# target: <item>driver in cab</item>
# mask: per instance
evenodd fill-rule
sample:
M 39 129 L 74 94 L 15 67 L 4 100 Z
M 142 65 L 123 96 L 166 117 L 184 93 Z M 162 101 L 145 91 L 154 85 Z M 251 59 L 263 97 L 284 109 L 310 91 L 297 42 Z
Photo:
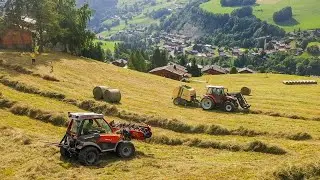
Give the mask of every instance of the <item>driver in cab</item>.
M 86 123 L 83 129 L 83 134 L 87 135 L 90 134 L 91 134 L 91 132 L 93 129 L 93 121 L 94 120 L 90 119 L 87 124 Z

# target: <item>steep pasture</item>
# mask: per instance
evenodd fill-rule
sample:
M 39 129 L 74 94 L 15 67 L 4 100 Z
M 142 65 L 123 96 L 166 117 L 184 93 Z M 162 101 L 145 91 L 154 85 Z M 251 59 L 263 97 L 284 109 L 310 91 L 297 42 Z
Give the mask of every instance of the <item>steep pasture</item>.
M 1 131 L 0 135 L 1 149 L 0 154 L 4 163 L 0 165 L 0 179 L 25 178 L 90 178 L 93 173 L 96 179 L 116 178 L 121 177 L 126 179 L 131 178 L 139 179 L 146 178 L 161 179 L 165 178 L 192 179 L 203 179 L 207 178 L 216 179 L 270 179 L 293 173 L 305 173 L 311 178 L 313 170 L 304 169 L 294 172 L 288 167 L 293 164 L 298 167 L 319 162 L 320 116 L 320 90 L 319 85 L 307 85 L 287 86 L 282 84 L 282 80 L 312 79 L 320 80 L 316 78 L 271 74 L 265 74 L 206 76 L 194 79 L 207 81 L 207 84 L 190 82 L 189 86 L 195 87 L 199 96 L 205 93 L 205 86 L 208 84 L 225 86 L 232 92 L 240 91 L 242 85 L 252 88 L 252 96 L 246 96 L 247 101 L 252 105 L 251 112 L 226 113 L 220 110 L 207 111 L 197 108 L 174 106 L 172 102 L 171 94 L 174 88 L 184 83 L 152 75 L 121 68 L 112 65 L 59 53 L 50 53 L 41 55 L 37 57 L 36 65 L 31 65 L 30 56 L 26 53 L 2 51 L 0 57 L 5 63 L 23 67 L 31 72 L 26 74 L 11 68 L 0 66 L 0 79 L 6 78 L 10 82 L 19 81 L 20 90 L 0 81 L 0 125 Z M 58 148 L 45 146 L 49 142 L 57 142 L 62 138 L 65 128 L 48 123 L 25 112 L 36 109 L 40 112 L 49 112 L 53 114 L 65 114 L 72 112 L 85 111 L 81 106 L 67 102 L 84 102 L 90 99 L 93 103 L 111 105 L 93 100 L 92 89 L 98 85 L 104 85 L 120 89 L 123 96 L 121 103 L 113 104 L 120 114 L 106 117 L 106 119 L 124 122 L 146 122 L 153 125 L 154 137 L 148 142 L 135 142 L 138 152 L 134 158 L 129 160 L 122 160 L 111 154 L 103 158 L 99 166 L 94 168 L 84 167 L 73 161 L 64 161 L 60 159 Z M 65 99 L 52 98 L 24 90 L 24 86 L 37 89 L 37 92 L 59 93 L 65 96 Z M 13 108 L 14 105 L 28 108 L 19 117 Z M 44 74 L 56 77 L 60 82 L 48 81 L 41 78 Z M 49 63 L 53 65 L 54 72 L 50 73 Z

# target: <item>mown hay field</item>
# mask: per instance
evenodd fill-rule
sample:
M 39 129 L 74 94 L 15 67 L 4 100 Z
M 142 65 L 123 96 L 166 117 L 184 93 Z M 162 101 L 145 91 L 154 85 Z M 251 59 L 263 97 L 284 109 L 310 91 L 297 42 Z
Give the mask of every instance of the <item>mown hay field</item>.
M 140 114 L 162 118 L 170 120 L 175 119 L 182 123 L 181 127 L 190 126 L 200 129 L 199 131 L 176 130 L 177 123 L 170 126 L 164 126 L 154 127 L 154 139 L 150 142 L 135 142 L 138 152 L 134 158 L 129 160 L 122 160 L 111 154 L 103 158 L 99 166 L 94 168 L 84 167 L 74 162 L 61 161 L 58 149 L 50 146 L 44 146 L 49 142 L 58 142 L 63 135 L 65 128 L 28 117 L 15 115 L 12 107 L 2 107 L 0 111 L 0 125 L 6 134 L 0 132 L 1 147 L 7 147 L 1 153 L 4 162 L 0 167 L 0 179 L 27 178 L 91 178 L 93 173 L 97 179 L 115 178 L 119 177 L 141 179 L 146 177 L 157 179 L 173 178 L 182 179 L 270 179 L 279 178 L 281 173 L 292 173 L 289 167 L 294 166 L 300 167 L 319 162 L 320 116 L 320 85 L 313 85 L 287 86 L 282 84 L 283 80 L 313 79 L 319 81 L 318 78 L 271 74 L 265 74 L 210 76 L 204 76 L 196 79 L 204 80 L 213 85 L 223 85 L 229 88 L 230 92 L 240 91 L 242 86 L 250 87 L 252 91 L 251 96 L 246 96 L 247 101 L 252 105 L 251 113 L 238 112 L 234 113 L 227 113 L 217 110 L 207 112 L 202 109 L 174 106 L 172 102 L 171 94 L 174 88 L 184 83 L 144 73 L 141 73 L 94 61 L 63 54 L 44 54 L 36 58 L 36 65 L 32 67 L 29 55 L 16 52 L 1 52 L 0 57 L 5 63 L 16 64 L 30 70 L 39 76 L 21 73 L 4 67 L 0 67 L 0 76 L 4 76 L 11 81 L 18 81 L 26 85 L 47 92 L 57 92 L 65 95 L 67 99 L 72 99 L 80 101 L 93 100 L 92 90 L 97 84 L 120 89 L 122 94 L 121 104 L 114 104 L 117 109 Z M 29 109 L 34 109 L 64 114 L 68 112 L 85 111 L 78 107 L 58 99 L 18 91 L 4 84 L 0 84 L 0 91 L 3 97 Z M 248 147 L 258 141 L 269 147 L 275 146 L 284 150 L 286 154 L 279 154 L 254 148 L 248 151 Z M 189 85 L 196 88 L 199 96 L 205 93 L 205 83 L 190 83 Z M 303 139 L 291 138 L 299 133 L 307 133 L 311 138 Z M 46 75 L 54 76 L 60 82 L 44 80 L 40 77 Z M 201 125 L 217 127 L 216 131 L 201 130 Z M 116 117 L 105 117 L 109 120 L 128 122 L 130 120 Z M 317 173 L 299 170 L 307 176 L 317 176 Z M 53 65 L 53 73 L 50 73 L 50 61 Z M 25 136 L 31 140 L 20 139 Z
M 289 32 L 295 30 L 301 29 L 302 30 L 311 29 L 315 29 L 320 27 L 319 16 L 320 18 L 320 10 L 319 12 L 320 1 L 316 0 L 305 0 L 303 1 L 299 0 L 258 0 L 256 6 L 253 6 L 254 11 L 254 15 L 258 18 L 272 24 L 277 24 L 273 20 L 273 13 L 287 6 L 291 6 L 293 10 L 293 19 L 288 22 L 282 23 L 277 25 Z M 217 13 L 231 13 L 234 9 L 239 7 L 222 7 L 219 0 L 211 0 L 207 2 L 202 4 L 201 3 L 201 8 L 210 12 Z

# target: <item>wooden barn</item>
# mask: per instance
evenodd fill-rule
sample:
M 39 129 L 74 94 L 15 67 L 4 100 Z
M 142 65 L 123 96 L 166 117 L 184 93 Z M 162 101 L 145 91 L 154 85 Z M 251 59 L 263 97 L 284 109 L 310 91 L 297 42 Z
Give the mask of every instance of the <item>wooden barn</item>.
M 201 72 L 204 74 L 218 75 L 222 74 L 226 74 L 229 72 L 225 71 L 227 70 L 217 65 L 208 65 L 201 69 Z
M 191 75 L 187 73 L 187 70 L 179 67 L 175 65 L 166 65 L 168 66 L 159 67 L 151 70 L 149 73 L 164 77 L 176 80 L 181 80 L 185 77 L 191 77 Z
M 32 32 L 27 30 L 19 29 L 9 29 L 5 31 L 4 32 L 0 37 L 0 48 L 7 49 L 18 49 L 31 50 L 32 48 L 33 43 Z

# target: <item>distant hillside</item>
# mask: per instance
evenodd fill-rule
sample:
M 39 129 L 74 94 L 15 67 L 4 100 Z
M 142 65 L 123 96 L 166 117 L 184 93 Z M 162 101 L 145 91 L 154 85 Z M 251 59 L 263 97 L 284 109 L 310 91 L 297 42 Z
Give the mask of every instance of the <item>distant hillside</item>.
M 253 12 L 256 17 L 269 23 L 278 25 L 279 26 L 287 31 L 291 31 L 301 29 L 301 30 L 312 29 L 320 28 L 320 9 L 319 11 L 320 4 L 320 0 L 261 0 L 257 0 L 257 4 L 253 6 L 254 11 Z M 207 2 L 202 4 L 201 7 L 205 10 L 216 14 L 219 13 L 231 13 L 235 9 L 240 7 L 222 7 L 219 0 L 211 0 Z M 291 6 L 293 10 L 293 19 L 286 22 L 280 24 L 276 24 L 273 20 L 273 13 L 287 6 Z
M 115 8 L 115 12 L 107 17 L 102 18 L 99 22 L 94 22 L 95 27 L 99 27 L 95 31 L 102 37 L 108 37 L 117 33 L 117 32 L 135 27 L 146 27 L 152 24 L 159 24 L 160 20 L 166 16 L 171 16 L 167 14 L 165 15 L 159 13 L 157 17 L 152 16 L 160 10 L 164 10 L 169 11 L 173 13 L 179 9 L 183 8 L 184 6 L 190 0 L 130 0 L 119 0 Z
M 77 5 L 79 6 L 84 4 L 87 3 L 89 4 L 90 8 L 94 10 L 94 14 L 89 24 L 90 27 L 94 29 L 98 28 L 98 25 L 106 19 L 110 18 L 115 14 L 117 9 L 116 7 L 118 3 L 118 0 L 77 0 Z
M 240 16 L 236 14 L 215 14 L 207 11 L 200 8 L 200 4 L 208 0 L 202 0 L 190 3 L 182 10 L 177 13 L 172 15 L 161 24 L 162 29 L 168 32 L 173 32 L 177 31 L 182 33 L 190 31 L 190 26 L 196 29 L 191 37 L 198 36 L 199 33 L 201 41 L 207 43 L 212 44 L 232 46 L 236 46 L 246 48 L 254 47 L 258 43 L 258 39 L 261 37 L 271 36 L 272 37 L 282 37 L 286 34 L 283 30 L 276 26 L 262 21 L 258 19 L 252 15 L 252 9 L 246 10 L 248 14 L 244 16 Z

